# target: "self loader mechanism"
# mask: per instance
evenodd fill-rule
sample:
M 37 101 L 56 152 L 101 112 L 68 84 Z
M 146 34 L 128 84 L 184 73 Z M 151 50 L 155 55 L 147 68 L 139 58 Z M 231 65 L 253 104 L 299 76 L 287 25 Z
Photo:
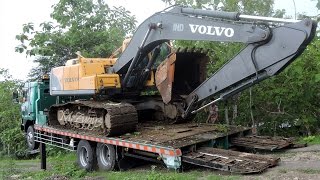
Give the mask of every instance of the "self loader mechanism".
M 140 25 L 130 40 L 125 41 L 119 58 L 114 58 L 114 54 L 109 58 L 86 58 L 78 54 L 78 58 L 67 61 L 65 66 L 53 68 L 50 75 L 50 98 L 55 98 L 55 103 L 51 103 L 51 107 L 41 106 L 35 122 L 24 121 L 22 129 L 31 131 L 29 139 L 48 144 L 53 144 L 66 149 L 77 150 L 79 165 L 88 170 L 92 169 L 96 157 L 100 168 L 109 170 L 113 168 L 116 161 L 120 163 L 123 156 L 127 156 L 149 160 L 162 160 L 169 168 L 180 169 L 182 162 L 231 171 L 239 171 L 247 173 L 261 171 L 265 168 L 275 164 L 277 160 L 273 159 L 271 164 L 268 158 L 254 156 L 260 161 L 251 162 L 252 158 L 238 159 L 247 155 L 232 152 L 232 157 L 224 157 L 231 153 L 215 149 L 198 148 L 201 147 L 216 147 L 219 140 L 248 134 L 248 129 L 229 128 L 230 132 L 214 134 L 218 129 L 214 126 L 198 125 L 187 122 L 197 112 L 212 104 L 225 99 L 261 81 L 279 73 L 302 53 L 315 35 L 316 23 L 308 19 L 302 21 L 244 15 L 234 12 L 225 12 L 196 9 L 174 6 L 151 16 Z M 245 44 L 244 48 L 210 77 L 206 79 L 206 66 L 209 60 L 205 50 L 192 48 L 175 50 L 169 45 L 172 40 L 210 41 L 221 42 L 240 42 Z M 147 125 L 145 121 L 139 125 L 137 130 L 138 118 L 140 122 L 145 119 L 168 120 L 170 125 L 156 127 L 157 122 Z M 28 100 L 37 97 L 36 107 L 42 100 L 42 90 L 38 88 L 38 96 L 30 96 Z M 157 89 L 161 96 L 146 94 Z M 140 131 L 140 135 L 125 134 L 136 130 Z M 32 136 L 33 128 L 29 128 L 35 123 L 36 134 Z M 251 163 L 250 169 L 243 162 Z M 180 122 L 180 124 L 171 124 L 175 122 Z

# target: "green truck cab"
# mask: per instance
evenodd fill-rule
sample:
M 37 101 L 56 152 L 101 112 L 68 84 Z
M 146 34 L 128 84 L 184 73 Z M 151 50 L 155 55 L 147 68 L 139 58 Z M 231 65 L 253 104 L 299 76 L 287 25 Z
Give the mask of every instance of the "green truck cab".
M 45 125 L 47 121 L 47 113 L 51 105 L 55 104 L 56 100 L 56 97 L 50 96 L 49 83 L 49 78 L 44 78 L 40 80 L 33 82 L 27 82 L 22 89 L 22 93 L 21 116 L 21 130 L 26 134 L 26 138 L 29 150 L 33 150 L 39 148 L 39 143 L 34 141 L 34 124 Z

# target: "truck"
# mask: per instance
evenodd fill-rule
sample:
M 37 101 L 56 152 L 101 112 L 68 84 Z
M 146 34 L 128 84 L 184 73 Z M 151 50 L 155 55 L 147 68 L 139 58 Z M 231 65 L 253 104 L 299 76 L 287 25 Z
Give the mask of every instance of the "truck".
M 80 167 L 90 171 L 97 167 L 102 170 L 112 170 L 117 166 L 121 168 L 128 166 L 127 157 L 136 158 L 161 163 L 172 169 L 181 170 L 185 164 L 191 164 L 234 172 L 247 173 L 260 172 L 278 163 L 279 159 L 272 157 L 225 150 L 245 143 L 247 137 L 258 138 L 250 135 L 252 129 L 244 127 L 193 123 L 192 119 L 198 112 L 211 105 L 224 100 L 262 81 L 279 73 L 299 56 L 315 36 L 316 22 L 309 19 L 296 20 L 244 15 L 237 12 L 214 11 L 177 6 L 173 6 L 151 16 L 140 25 L 130 40 L 125 40 L 119 57 L 99 58 L 85 58 L 78 52 L 78 57 L 67 61 L 65 65 L 51 69 L 50 77 L 31 83 L 27 83 L 24 89 L 24 102 L 22 106 L 22 123 L 21 128 L 26 134 L 28 145 L 31 150 L 46 144 L 77 152 L 77 162 Z M 208 78 L 206 78 L 206 67 L 210 59 L 204 49 L 174 49 L 171 44 L 173 40 L 228 42 L 240 42 L 245 45 L 243 49 Z M 272 147 L 273 149 L 279 146 L 284 140 L 280 139 Z
M 27 145 L 29 150 L 35 150 L 39 148 L 39 143 L 34 141 L 34 130 L 35 132 L 34 125 L 36 124 L 40 125 L 46 123 L 46 117 L 45 112 L 49 109 L 51 105 L 55 104 L 56 100 L 56 97 L 50 96 L 49 89 L 49 76 L 45 76 L 39 81 L 25 83 L 22 89 L 21 88 L 22 93 L 21 114 L 21 130 L 25 133 L 27 141 Z M 18 95 L 16 92 L 16 99 Z

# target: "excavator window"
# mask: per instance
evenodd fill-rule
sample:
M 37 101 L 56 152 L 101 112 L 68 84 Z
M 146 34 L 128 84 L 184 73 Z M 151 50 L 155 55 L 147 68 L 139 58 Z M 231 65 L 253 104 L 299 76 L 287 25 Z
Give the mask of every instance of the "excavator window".
M 160 46 L 160 53 L 156 59 L 156 60 L 153 66 L 153 69 L 155 69 L 159 66 L 162 61 L 164 61 L 171 52 L 171 47 L 166 43 L 162 43 Z

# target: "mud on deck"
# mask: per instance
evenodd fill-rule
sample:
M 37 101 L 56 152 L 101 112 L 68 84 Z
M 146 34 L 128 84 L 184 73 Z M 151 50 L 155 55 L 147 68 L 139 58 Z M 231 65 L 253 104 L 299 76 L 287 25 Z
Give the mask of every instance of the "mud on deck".
M 187 146 L 220 138 L 224 138 L 228 136 L 234 136 L 250 134 L 251 128 L 236 126 L 229 126 L 213 124 L 198 124 L 194 123 L 174 124 L 166 124 L 168 125 L 159 124 L 157 125 L 149 123 L 143 123 L 138 126 L 137 132 L 121 136 L 121 139 L 127 139 L 125 140 L 135 141 L 163 146 L 169 146 L 175 148 L 181 148 Z

